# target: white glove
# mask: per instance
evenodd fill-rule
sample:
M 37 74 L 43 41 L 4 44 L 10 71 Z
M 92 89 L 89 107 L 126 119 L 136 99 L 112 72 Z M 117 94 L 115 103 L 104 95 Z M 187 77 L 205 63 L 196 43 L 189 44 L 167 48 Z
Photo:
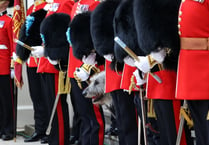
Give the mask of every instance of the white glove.
M 125 63 L 130 66 L 135 67 L 134 63 L 135 63 L 134 59 L 130 58 L 132 57 L 127 56 L 123 59 L 124 63 Z
M 145 73 L 149 72 L 151 68 L 148 58 L 148 56 L 138 56 L 139 60 L 140 61 L 135 61 L 135 63 L 134 63 L 136 67 L 140 70 Z
M 83 56 L 82 61 L 83 63 L 91 65 L 95 65 L 97 63 L 95 59 L 96 59 L 96 53 L 92 53 L 90 54 L 86 57 L 85 55 Z
M 76 68 L 76 71 L 75 72 L 77 77 L 81 79 L 81 81 L 85 81 L 89 78 L 89 74 L 81 68 Z
M 159 63 L 162 63 L 164 60 L 166 56 L 166 52 L 165 49 L 161 49 L 160 51 L 156 52 L 152 52 L 151 51 L 150 56 Z
M 53 65 L 57 65 L 58 63 L 58 61 L 56 60 L 52 60 L 48 57 L 47 56 L 48 61 Z
M 44 56 L 44 50 L 43 46 L 33 46 L 31 47 L 35 50 L 31 51 L 31 53 L 32 55 L 39 58 Z
M 112 62 L 113 58 L 114 58 L 113 54 L 109 54 L 102 56 L 107 60 Z
M 139 74 L 139 70 L 137 68 L 133 73 L 133 74 L 135 77 L 137 81 L 137 85 L 139 85 L 139 86 L 144 84 L 144 82 L 145 84 L 147 80 L 145 79 L 147 78 L 143 79 L 141 78 Z M 143 76 L 144 76 L 144 75 L 143 74 Z
M 14 71 L 14 69 L 11 69 L 10 71 L 10 75 L 11 79 L 13 79 L 15 74 Z
M 18 58 L 18 57 L 14 51 L 12 54 L 12 58 L 15 62 Z

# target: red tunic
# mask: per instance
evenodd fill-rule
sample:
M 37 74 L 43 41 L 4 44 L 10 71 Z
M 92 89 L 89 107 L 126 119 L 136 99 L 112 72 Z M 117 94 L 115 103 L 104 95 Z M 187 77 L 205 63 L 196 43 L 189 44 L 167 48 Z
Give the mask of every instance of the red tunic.
M 8 16 L 5 14 L 2 16 L 0 16 L 0 64 L 1 68 L 0 71 L 0 75 L 6 75 L 10 74 L 10 68 L 12 52 L 14 51 L 13 46 L 13 41 L 12 24 L 12 19 Z
M 209 82 L 208 84 L 209 78 L 209 57 L 208 44 L 207 46 L 207 50 L 201 50 L 197 48 L 195 51 L 195 45 L 193 50 L 189 50 L 189 48 L 185 49 L 185 48 L 180 50 L 179 64 L 178 69 L 178 73 L 176 93 L 176 99 L 196 100 L 200 100 L 209 99 Z M 189 38 L 205 38 L 208 42 L 209 32 L 209 0 L 206 0 L 202 3 L 191 0 L 185 0 L 181 5 L 179 13 L 179 24 L 180 30 L 179 28 L 180 37 Z M 192 43 L 191 41 L 187 43 Z
M 105 93 L 107 93 L 112 92 L 112 91 L 121 89 L 120 86 L 121 82 L 122 72 L 118 72 L 118 73 L 112 70 L 111 71 L 110 64 L 111 62 L 107 60 L 106 59 L 105 70 L 106 74 L 105 85 Z
M 88 11 L 93 11 L 95 8 L 99 3 L 99 1 L 91 0 L 82 0 L 80 1 L 75 3 L 72 9 L 71 15 L 70 15 L 71 17 L 71 21 L 75 15 L 81 12 Z M 74 78 L 74 75 L 73 74 L 76 68 L 76 67 L 80 67 L 83 63 L 83 62 L 74 57 L 73 52 L 71 47 L 69 53 L 68 71 L 68 77 L 73 78 Z
M 129 90 L 129 87 L 131 83 L 131 78 L 133 74 L 133 72 L 138 68 L 130 66 L 126 64 L 125 63 L 122 75 L 122 78 L 120 86 L 121 89 Z M 133 88 L 132 87 L 132 91 L 139 91 L 137 90 L 136 90 Z M 135 85 L 136 83 L 136 79 L 134 79 Z

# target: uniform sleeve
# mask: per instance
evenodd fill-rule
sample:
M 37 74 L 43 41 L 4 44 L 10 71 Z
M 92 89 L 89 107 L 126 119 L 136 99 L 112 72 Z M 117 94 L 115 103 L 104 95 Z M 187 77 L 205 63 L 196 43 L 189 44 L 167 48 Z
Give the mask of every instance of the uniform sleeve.
M 63 2 L 57 12 L 60 13 L 64 13 L 69 15 L 70 17 L 72 9 L 72 8 L 74 4 L 74 2 L 72 1 L 68 1 L 70 0 Z
M 13 40 L 13 36 L 12 25 L 12 19 L 11 19 L 8 24 L 7 28 L 8 32 L 7 30 L 8 34 L 9 41 L 10 49 L 10 54 L 12 57 L 12 53 L 14 52 L 14 46 L 15 44 Z

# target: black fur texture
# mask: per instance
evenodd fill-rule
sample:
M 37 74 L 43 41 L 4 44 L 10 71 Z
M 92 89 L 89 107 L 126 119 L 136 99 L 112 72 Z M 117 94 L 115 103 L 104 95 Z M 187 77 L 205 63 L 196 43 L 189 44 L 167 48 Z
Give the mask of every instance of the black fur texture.
M 139 47 L 137 41 L 137 37 L 134 20 L 133 13 L 133 0 L 123 0 L 118 7 L 115 13 L 114 22 L 113 20 L 114 31 L 114 35 L 118 37 L 134 52 L 138 55 L 145 55 Z M 120 61 L 118 62 L 123 62 L 123 59 L 127 56 L 128 56 L 127 52 L 125 52 L 115 41 L 114 45 L 114 49 L 116 60 Z
M 33 16 L 35 19 L 29 30 L 27 31 L 28 35 L 26 35 L 26 23 L 25 21 L 21 28 L 19 34 L 19 40 L 30 46 L 38 46 L 42 44 L 42 41 L 40 35 L 40 25 L 43 20 L 45 17 L 47 13 L 47 11 L 41 9 L 35 12 L 30 14 L 29 16 Z M 17 44 L 16 47 L 16 53 L 20 58 L 21 60 L 26 61 L 28 58 L 30 54 L 30 50 L 27 49 Z
M 113 23 L 113 19 L 115 11 L 119 3 L 119 0 L 107 0 L 105 1 L 100 3 L 95 9 L 92 13 L 91 18 L 91 33 L 94 46 L 97 52 L 102 56 L 108 54 L 113 54 L 114 52 L 113 45 L 114 47 L 114 38 Z
M 59 60 L 61 63 L 62 67 L 67 68 L 64 66 L 67 66 L 69 53 L 69 44 L 67 40 L 66 31 L 67 33 L 68 26 L 70 22 L 70 16 L 66 14 L 62 13 L 54 13 L 43 20 L 42 24 L 41 22 L 40 32 L 43 36 L 44 38 L 44 42 L 45 48 L 44 55 L 52 60 Z
M 14 7 L 14 0 L 9 0 L 9 4 L 8 7 L 11 8 L 9 7 Z
M 70 38 L 72 45 L 73 51 L 73 55 L 77 58 L 81 60 L 84 55 L 87 56 L 94 50 L 93 44 L 90 32 L 90 20 L 91 12 L 85 12 L 80 14 L 79 14 L 75 16 L 70 24 Z
M 180 3 L 180 0 L 172 0 L 174 1 L 166 0 L 134 0 L 134 7 L 133 9 L 136 28 L 139 47 L 143 50 L 146 55 L 150 54 L 153 51 L 157 51 L 158 47 L 163 48 L 169 48 L 171 49 L 171 53 L 167 56 L 166 57 L 164 62 L 163 63 L 165 68 L 168 69 L 173 69 L 175 70 L 177 65 L 178 55 L 180 48 L 180 42 L 178 32 L 178 11 Z

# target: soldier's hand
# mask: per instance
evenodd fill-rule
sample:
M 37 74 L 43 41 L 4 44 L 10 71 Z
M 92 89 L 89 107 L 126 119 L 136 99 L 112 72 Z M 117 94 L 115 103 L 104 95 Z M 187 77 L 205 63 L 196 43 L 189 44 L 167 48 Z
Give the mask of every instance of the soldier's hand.
M 113 58 L 114 58 L 113 54 L 109 54 L 102 56 L 107 60 L 112 62 Z
M 91 65 L 95 65 L 97 63 L 96 60 L 96 53 L 92 53 L 90 54 L 86 57 L 85 55 L 83 56 L 82 61 L 83 63 Z
M 82 81 L 86 81 L 89 77 L 89 74 L 81 68 L 76 68 L 76 71 L 74 72 L 77 78 L 78 78 Z
M 53 60 L 48 57 L 47 56 L 48 61 L 53 65 L 57 65 L 58 63 L 58 61 L 57 60 Z
M 14 79 L 14 74 L 15 76 L 14 69 L 11 69 L 10 71 L 10 75 L 11 79 Z
M 165 49 L 162 49 L 157 52 L 152 52 L 151 51 L 150 56 L 159 63 L 162 63 L 164 60 L 166 56 L 166 52 Z
M 134 58 L 133 60 L 130 56 L 126 56 L 123 60 L 125 64 L 129 65 L 130 66 L 135 67 L 135 65 L 134 62 L 135 64 Z
M 134 63 L 136 67 L 140 70 L 145 73 L 148 73 L 150 71 L 151 67 L 150 63 L 148 59 L 148 56 L 138 56 L 139 60 L 140 61 L 135 61 L 135 63 Z
M 43 46 L 33 46 L 31 47 L 35 50 L 31 51 L 31 53 L 32 55 L 39 58 L 44 56 L 44 50 Z

